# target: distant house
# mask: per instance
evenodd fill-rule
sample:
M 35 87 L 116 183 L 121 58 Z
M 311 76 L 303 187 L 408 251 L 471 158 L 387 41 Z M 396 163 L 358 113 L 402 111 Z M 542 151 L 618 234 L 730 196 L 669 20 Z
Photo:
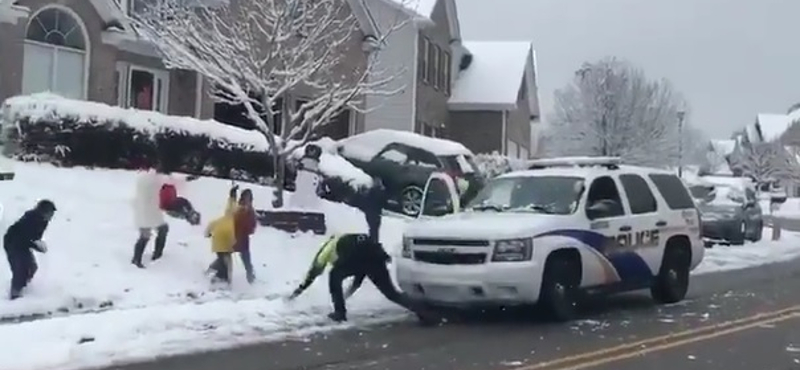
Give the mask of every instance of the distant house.
M 447 138 L 459 141 L 476 153 L 498 152 L 515 157 L 527 158 L 533 156 L 532 131 L 539 122 L 540 114 L 534 49 L 530 42 L 500 41 L 462 41 L 455 0 L 385 0 L 370 2 L 372 15 L 377 21 L 378 29 L 397 23 L 398 11 L 412 16 L 412 22 L 400 28 L 390 35 L 379 56 L 384 67 L 397 70 L 404 69 L 405 73 L 393 84 L 402 90 L 399 94 L 388 97 L 375 96 L 368 99 L 368 111 L 363 127 L 359 127 L 359 131 L 371 130 L 380 128 L 412 131 L 429 136 Z

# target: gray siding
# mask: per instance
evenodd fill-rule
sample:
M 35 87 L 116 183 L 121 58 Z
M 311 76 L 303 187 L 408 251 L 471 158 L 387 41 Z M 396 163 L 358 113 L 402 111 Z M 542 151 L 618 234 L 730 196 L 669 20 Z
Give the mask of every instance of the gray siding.
M 506 133 L 507 139 L 513 141 L 530 152 L 531 146 L 531 130 L 530 117 L 531 115 L 528 94 L 527 84 L 520 80 L 520 87 L 517 99 L 517 108 L 508 112 Z M 505 154 L 516 155 L 516 153 L 507 153 Z
M 0 88 L 0 102 L 10 97 L 19 93 L 22 89 L 22 65 L 23 45 L 22 41 L 24 37 L 26 20 L 21 18 L 17 24 L 4 23 L 0 23 L 0 57 Z
M 414 91 L 414 78 L 416 71 L 415 64 L 417 29 L 413 23 L 408 22 L 388 36 L 385 46 L 378 53 L 379 70 L 385 70 L 387 74 L 399 74 L 385 89 L 389 91 L 399 90 L 399 93 L 389 96 L 368 96 L 366 100 L 368 111 L 361 129 L 370 130 L 382 128 L 408 131 L 413 129 Z M 401 11 L 380 1 L 368 1 L 370 11 L 378 24 L 379 29 L 384 30 L 394 27 L 406 17 Z M 375 78 L 384 78 L 386 74 Z
M 460 142 L 475 153 L 490 153 L 501 150 L 503 141 L 502 134 L 502 112 L 496 111 L 454 111 L 450 113 L 450 127 L 448 131 L 450 139 Z
M 444 138 L 451 136 L 447 129 L 450 118 L 447 105 L 448 97 L 443 87 L 435 87 L 433 80 L 438 76 L 430 76 L 431 80 L 427 83 L 422 80 L 423 73 L 419 70 L 416 76 L 417 81 L 416 88 L 416 112 L 415 121 L 416 125 L 415 132 L 422 133 L 421 124 L 426 124 L 443 129 Z M 438 0 L 431 17 L 434 25 L 420 30 L 420 39 L 417 46 L 417 66 L 423 66 L 424 51 L 425 43 L 421 40 L 425 38 L 442 50 L 450 54 L 452 59 L 452 52 L 450 46 L 451 37 L 449 28 L 445 1 Z M 441 73 L 439 67 L 442 63 L 431 56 L 429 63 L 437 63 L 436 72 Z

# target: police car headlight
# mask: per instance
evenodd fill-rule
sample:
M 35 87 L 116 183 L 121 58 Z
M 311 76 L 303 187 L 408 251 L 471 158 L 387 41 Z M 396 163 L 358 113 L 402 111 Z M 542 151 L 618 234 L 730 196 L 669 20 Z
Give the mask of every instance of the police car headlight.
M 411 259 L 412 257 L 411 242 L 411 238 L 407 237 L 404 236 L 402 242 L 402 246 L 401 257 Z
M 496 242 L 492 258 L 492 262 L 506 262 L 527 261 L 531 260 L 532 254 L 532 241 L 529 237 L 524 239 L 502 240 Z

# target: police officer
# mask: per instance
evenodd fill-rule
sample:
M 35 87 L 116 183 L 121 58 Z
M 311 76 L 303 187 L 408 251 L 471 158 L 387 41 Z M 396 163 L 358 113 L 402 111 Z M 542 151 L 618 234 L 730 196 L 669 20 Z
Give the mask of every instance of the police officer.
M 328 265 L 332 266 L 329 276 L 329 290 L 335 311 L 328 315 L 333 320 L 339 322 L 347 320 L 344 294 L 342 288 L 343 279 L 354 276 L 354 281 L 348 290 L 347 297 L 351 296 L 360 286 L 365 278 L 369 278 L 372 282 L 387 299 L 416 313 L 423 324 L 433 324 L 433 316 L 394 287 L 387 266 L 390 258 L 378 240 L 382 209 L 385 201 L 385 191 L 380 183 L 376 181 L 372 188 L 365 192 L 357 195 L 356 206 L 364 212 L 369 228 L 369 234 L 347 234 L 331 237 L 320 248 L 305 279 L 289 298 L 294 299 L 309 287 L 319 275 L 323 273 Z

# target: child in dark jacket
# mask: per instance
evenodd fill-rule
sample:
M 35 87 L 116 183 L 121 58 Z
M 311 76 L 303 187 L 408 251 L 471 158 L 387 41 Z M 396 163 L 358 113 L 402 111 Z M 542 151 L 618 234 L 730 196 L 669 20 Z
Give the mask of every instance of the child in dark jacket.
M 20 297 L 23 290 L 32 279 L 38 268 L 32 249 L 41 253 L 47 253 L 47 246 L 41 238 L 56 210 L 54 203 L 48 200 L 42 200 L 32 209 L 26 212 L 23 216 L 7 229 L 3 239 L 4 247 L 12 273 L 10 296 L 12 300 Z
M 234 216 L 236 242 L 235 251 L 239 253 L 246 272 L 247 281 L 252 284 L 255 280 L 255 276 L 252 264 L 250 248 L 250 236 L 254 233 L 256 226 L 256 215 L 253 206 L 253 195 L 251 189 L 244 189 L 241 194 L 238 203 L 238 207 Z

